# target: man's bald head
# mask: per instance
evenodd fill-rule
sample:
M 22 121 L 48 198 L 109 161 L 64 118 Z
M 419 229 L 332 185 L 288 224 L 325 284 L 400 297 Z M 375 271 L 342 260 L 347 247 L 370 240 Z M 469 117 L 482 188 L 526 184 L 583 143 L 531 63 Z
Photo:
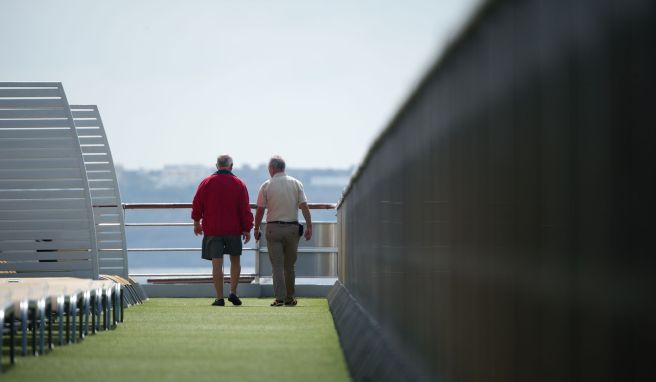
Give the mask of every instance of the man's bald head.
M 229 170 L 231 170 L 233 165 L 233 160 L 230 156 L 226 154 L 221 154 L 223 155 L 218 156 L 216 165 L 218 169 Z

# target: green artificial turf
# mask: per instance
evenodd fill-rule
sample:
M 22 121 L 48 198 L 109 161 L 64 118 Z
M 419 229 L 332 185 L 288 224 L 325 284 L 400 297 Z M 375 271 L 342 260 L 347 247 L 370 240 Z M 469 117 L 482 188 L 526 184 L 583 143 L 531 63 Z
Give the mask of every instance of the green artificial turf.
M 125 320 L 116 330 L 90 335 L 80 343 L 64 346 L 40 357 L 16 357 L 16 364 L 0 375 L 1 381 L 163 381 L 313 381 L 346 381 L 350 380 L 326 299 L 300 299 L 297 307 L 269 307 L 270 299 L 243 299 L 244 306 L 210 307 L 211 299 L 152 299 L 145 303 L 125 310 Z M 5 367 L 8 356 L 5 352 L 3 359 Z

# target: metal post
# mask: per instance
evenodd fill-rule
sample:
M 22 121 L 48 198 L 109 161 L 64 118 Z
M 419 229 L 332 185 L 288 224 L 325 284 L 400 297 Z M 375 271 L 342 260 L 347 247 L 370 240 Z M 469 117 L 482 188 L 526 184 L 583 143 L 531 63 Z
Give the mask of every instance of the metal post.
M 70 339 L 70 320 L 71 322 L 70 313 L 70 300 L 68 304 L 69 305 L 65 305 L 65 310 L 67 311 L 66 318 L 65 328 L 66 332 L 66 344 L 68 344 L 71 342 Z
M 31 323 L 32 335 L 32 352 L 33 356 L 37 356 L 37 314 L 38 306 L 36 306 L 31 309 L 31 315 L 32 319 Z
M 64 316 L 65 304 L 65 300 L 63 296 L 59 296 L 57 301 L 58 311 L 57 310 L 58 320 L 58 346 L 62 346 L 64 343 L 64 338 L 63 334 L 64 326 Z
M 4 341 L 4 311 L 3 311 L 1 312 L 0 313 L 0 372 L 2 369 L 2 353 Z
M 27 302 L 22 302 L 20 307 L 21 311 L 21 336 L 22 334 L 21 343 L 21 355 L 26 357 L 27 353 L 27 331 L 28 309 Z
M 53 349 L 52 336 L 52 326 L 53 322 L 52 317 L 52 302 L 46 305 L 46 312 L 48 327 L 48 349 L 51 350 Z
M 83 320 L 84 314 L 84 295 L 82 295 L 82 297 L 77 301 L 82 303 L 79 310 L 79 337 L 81 341 L 84 337 L 83 325 L 84 319 Z
M 91 326 L 92 334 L 96 334 L 96 301 L 97 297 L 95 295 L 90 297 L 91 313 Z
M 96 326 L 95 331 L 96 331 L 100 330 L 101 326 L 100 326 L 102 310 L 102 302 L 103 296 L 101 288 L 96 290 L 95 304 L 96 316 L 96 320 L 95 324 Z
M 108 306 L 107 299 L 107 295 L 104 293 L 102 297 L 102 302 L 103 322 L 103 330 L 107 330 L 108 328 L 108 319 L 107 312 Z
M 45 343 L 45 327 L 46 313 L 45 300 L 41 300 L 38 305 L 39 315 L 40 319 L 39 324 L 39 354 L 44 354 Z
M 114 328 L 117 326 L 118 318 L 118 311 L 117 306 L 118 302 L 118 295 L 119 295 L 115 290 L 112 296 L 112 305 L 113 309 L 112 316 L 112 328 Z
M 13 311 L 9 316 L 10 330 L 10 364 L 14 364 L 15 362 L 15 316 Z
M 121 295 L 120 302 L 120 322 L 122 323 L 124 320 L 124 287 L 123 289 L 122 287 L 120 297 Z
M 89 319 L 90 311 L 90 294 L 88 291 L 84 293 L 84 312 L 85 316 L 84 327 L 84 335 L 87 336 L 88 334 Z

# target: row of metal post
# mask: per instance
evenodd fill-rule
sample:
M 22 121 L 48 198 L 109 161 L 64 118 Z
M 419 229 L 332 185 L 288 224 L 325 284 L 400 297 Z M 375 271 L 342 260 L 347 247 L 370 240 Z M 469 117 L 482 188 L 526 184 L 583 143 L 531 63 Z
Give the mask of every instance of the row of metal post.
M 16 322 L 20 321 L 21 347 L 21 356 L 28 356 L 28 331 L 32 331 L 32 355 L 37 356 L 45 353 L 45 333 L 47 321 L 47 336 L 48 350 L 53 350 L 53 326 L 57 324 L 57 346 L 74 343 L 82 339 L 89 334 L 89 318 L 91 318 L 91 333 L 95 335 L 96 331 L 114 329 L 119 322 L 123 322 L 124 314 L 124 292 L 120 285 L 116 283 L 116 287 L 104 291 L 98 290 L 93 296 L 89 291 L 69 296 L 67 300 L 60 296 L 55 303 L 43 299 L 30 304 L 21 302 L 18 317 L 14 311 L 7 315 L 6 320 L 4 316 L 0 314 L 0 326 L 3 331 L 0 344 L 3 344 L 5 323 L 8 323 L 9 335 L 9 350 L 10 364 L 15 364 L 16 344 Z M 0 350 L 0 370 L 2 367 L 2 356 L 4 345 Z M 56 312 L 51 308 L 56 305 Z M 75 322 L 77 317 L 79 320 L 79 324 Z

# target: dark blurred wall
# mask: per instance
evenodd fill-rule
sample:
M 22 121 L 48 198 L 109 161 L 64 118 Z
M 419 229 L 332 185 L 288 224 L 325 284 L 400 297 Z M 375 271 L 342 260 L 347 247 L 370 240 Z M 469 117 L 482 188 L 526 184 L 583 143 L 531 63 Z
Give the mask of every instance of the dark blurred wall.
M 655 277 L 655 220 L 656 82 L 656 2 L 651 0 L 573 0 L 490 1 L 429 73 L 375 144 L 346 192 L 337 214 L 342 234 L 340 250 L 340 280 L 329 300 L 352 373 L 356 380 L 517 381 L 613 381 L 656 380 Z

